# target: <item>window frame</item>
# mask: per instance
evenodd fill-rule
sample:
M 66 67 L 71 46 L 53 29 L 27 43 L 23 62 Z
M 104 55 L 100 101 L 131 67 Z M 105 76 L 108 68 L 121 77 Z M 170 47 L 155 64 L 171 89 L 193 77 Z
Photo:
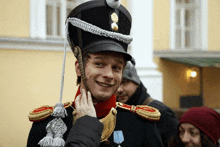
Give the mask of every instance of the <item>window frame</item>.
M 187 50 L 185 51 L 192 50 L 207 50 L 208 43 L 207 40 L 208 35 L 207 30 L 208 30 L 207 13 L 207 0 L 195 0 L 198 5 L 198 10 L 195 15 L 197 16 L 195 17 L 200 19 L 195 22 L 196 29 L 197 28 L 195 31 L 196 31 L 196 36 L 198 37 L 194 37 L 194 46 L 189 48 L 185 48 L 182 44 L 182 47 L 181 48 L 177 48 L 176 45 L 176 33 L 175 35 L 176 26 L 175 21 L 176 23 L 176 0 L 170 0 L 170 49 L 173 50 L 180 50 L 182 51 Z M 181 14 L 181 12 L 179 13 L 183 16 L 181 17 L 184 18 L 184 10 Z M 182 38 L 182 43 L 184 38 Z M 180 21 L 183 22 L 185 21 Z
M 30 37 L 33 38 L 38 38 L 45 39 L 49 38 L 62 39 L 65 37 L 65 23 L 61 23 L 64 22 L 65 22 L 67 14 L 66 9 L 67 11 L 67 6 L 68 0 L 30 0 Z M 55 30 L 53 30 L 55 33 L 52 35 L 47 35 L 47 21 L 46 16 L 47 15 L 46 8 L 49 1 L 55 1 L 60 3 L 60 25 L 60 36 L 58 36 L 57 37 L 56 32 L 57 27 L 54 27 Z M 77 5 L 83 2 L 90 1 L 88 0 L 75 0 L 79 3 L 75 4 Z M 53 23 L 53 25 L 56 25 L 56 23 Z

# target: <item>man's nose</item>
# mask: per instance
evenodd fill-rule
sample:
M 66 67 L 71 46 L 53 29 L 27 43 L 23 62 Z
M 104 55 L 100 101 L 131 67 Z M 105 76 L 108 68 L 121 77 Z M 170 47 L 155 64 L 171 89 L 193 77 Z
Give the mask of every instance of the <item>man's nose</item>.
M 122 93 L 123 89 L 121 83 L 118 89 L 117 88 L 116 94 L 118 94 Z
M 108 78 L 112 79 L 113 77 L 113 71 L 111 67 L 109 66 L 108 66 L 104 69 L 103 76 L 104 78 Z

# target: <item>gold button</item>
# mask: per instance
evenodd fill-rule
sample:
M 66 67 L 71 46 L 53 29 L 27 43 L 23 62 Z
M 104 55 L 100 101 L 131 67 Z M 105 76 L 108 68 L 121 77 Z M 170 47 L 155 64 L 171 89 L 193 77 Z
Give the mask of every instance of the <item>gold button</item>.
M 116 23 L 112 23 L 111 28 L 112 26 L 112 30 L 117 31 L 118 31 L 118 25 Z
M 118 17 L 116 13 L 114 13 L 116 12 L 112 13 L 111 18 L 113 22 L 117 23 L 118 21 Z
M 116 115 L 117 114 L 117 110 L 115 109 L 112 110 L 113 115 Z

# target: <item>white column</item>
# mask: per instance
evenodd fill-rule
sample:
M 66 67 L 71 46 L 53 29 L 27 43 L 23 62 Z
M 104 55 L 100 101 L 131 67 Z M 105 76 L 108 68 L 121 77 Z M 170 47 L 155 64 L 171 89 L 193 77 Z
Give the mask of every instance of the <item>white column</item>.
M 133 40 L 131 44 L 131 55 L 135 58 L 137 71 L 143 84 L 145 85 L 151 97 L 160 101 L 163 101 L 163 88 L 162 75 L 161 73 L 157 71 L 157 66 L 153 61 L 153 0 L 140 0 L 136 1 L 132 0 L 129 0 L 129 7 L 132 17 L 132 28 L 131 35 L 133 36 Z
M 46 1 L 44 0 L 30 0 L 30 36 L 33 38 L 46 38 Z

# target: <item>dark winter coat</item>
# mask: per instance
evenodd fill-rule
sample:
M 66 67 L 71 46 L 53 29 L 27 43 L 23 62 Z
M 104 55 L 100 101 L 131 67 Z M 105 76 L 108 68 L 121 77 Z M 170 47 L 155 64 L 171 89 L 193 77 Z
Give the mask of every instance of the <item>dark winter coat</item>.
M 177 131 L 178 121 L 179 123 L 178 119 L 173 111 L 167 106 L 163 103 L 157 100 L 154 100 L 148 104 L 150 106 L 156 108 L 160 111 L 161 115 L 160 119 L 156 124 L 161 135 L 164 146 L 167 147 L 170 139 Z M 129 99 L 126 103 L 126 104 L 133 105 L 142 105 L 145 101 L 145 100 L 149 98 L 150 96 L 147 92 L 147 90 L 143 84 L 141 83 L 140 85 L 135 92 Z

